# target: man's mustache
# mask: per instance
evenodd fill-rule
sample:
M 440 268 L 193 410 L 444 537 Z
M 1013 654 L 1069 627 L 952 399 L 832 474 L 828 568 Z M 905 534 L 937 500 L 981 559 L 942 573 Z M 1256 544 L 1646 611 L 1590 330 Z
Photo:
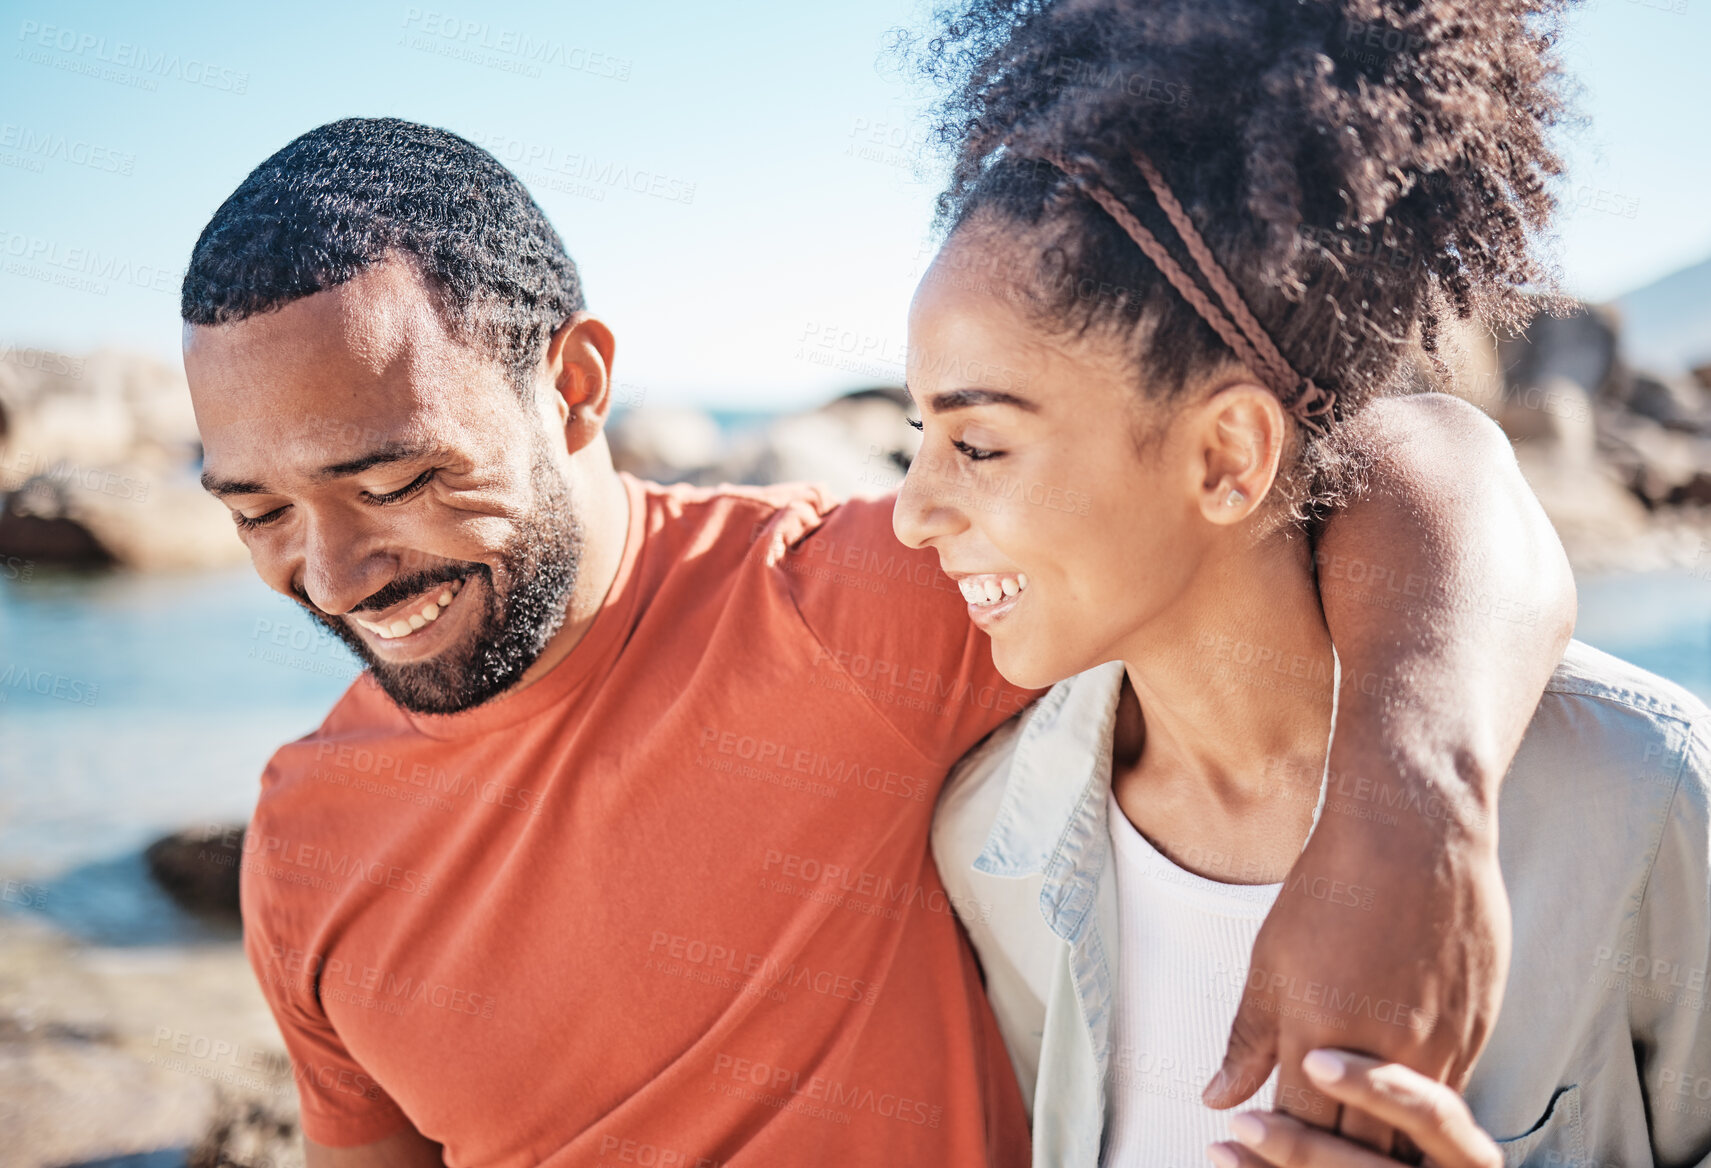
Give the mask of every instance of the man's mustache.
M 445 564 L 431 569 L 426 569 L 395 579 L 350 609 L 351 613 L 382 611 L 429 589 L 435 585 L 478 575 L 488 578 L 490 573 L 486 565 L 474 562 Z M 301 586 L 293 584 L 292 591 L 297 600 L 315 613 L 329 620 L 334 618 L 316 606 Z

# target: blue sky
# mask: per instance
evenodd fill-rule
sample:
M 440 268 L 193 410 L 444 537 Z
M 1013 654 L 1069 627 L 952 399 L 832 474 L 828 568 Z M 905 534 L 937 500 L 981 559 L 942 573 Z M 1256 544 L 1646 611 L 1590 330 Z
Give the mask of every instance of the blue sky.
M 593 305 L 618 331 L 620 400 L 762 408 L 807 405 L 847 387 L 900 376 L 906 303 L 924 261 L 934 184 L 923 150 L 922 94 L 876 65 L 887 29 L 924 19 L 916 0 L 762 3 L 314 3 L 280 6 L 179 3 L 165 6 L 2 0 L 0 21 L 0 345 L 46 345 L 78 352 L 109 343 L 177 359 L 177 276 L 206 217 L 254 165 L 298 133 L 337 116 L 391 114 L 448 127 L 486 145 L 524 177 L 581 265 Z M 1711 254 L 1711 132 L 1703 89 L 1711 40 L 1711 0 L 1592 0 L 1575 16 L 1565 52 L 1588 124 L 1563 140 L 1570 163 L 1560 253 L 1566 286 L 1587 298 L 1606 299 Z

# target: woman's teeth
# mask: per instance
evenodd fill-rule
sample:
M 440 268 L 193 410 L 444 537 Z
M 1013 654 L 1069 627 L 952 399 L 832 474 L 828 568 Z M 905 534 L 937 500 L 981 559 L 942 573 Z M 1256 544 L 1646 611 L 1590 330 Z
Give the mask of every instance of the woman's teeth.
M 979 606 L 995 605 L 1002 600 L 1019 595 L 1027 586 L 1026 574 L 1018 573 L 1011 575 L 989 575 L 962 578 L 958 582 L 965 599 L 971 604 Z
M 385 624 L 369 621 L 359 617 L 351 617 L 358 625 L 382 639 L 394 639 L 406 636 L 438 618 L 439 614 L 462 589 L 463 580 L 454 580 L 443 586 L 439 592 L 424 602 L 420 609 L 396 618 Z

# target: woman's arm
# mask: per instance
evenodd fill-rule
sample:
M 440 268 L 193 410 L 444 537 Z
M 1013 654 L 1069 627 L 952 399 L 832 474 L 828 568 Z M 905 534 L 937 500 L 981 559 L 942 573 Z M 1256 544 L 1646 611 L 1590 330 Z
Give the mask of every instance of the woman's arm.
M 1337 1111 L 1299 1071 L 1303 1055 L 1319 1046 L 1363 1049 L 1459 1085 L 1486 1041 L 1498 1010 L 1509 957 L 1509 909 L 1497 862 L 1494 814 L 1498 787 L 1573 628 L 1574 584 L 1560 545 L 1497 427 L 1471 406 L 1443 395 L 1429 394 L 1374 402 L 1359 422 L 1376 459 L 1368 493 L 1329 521 L 1316 553 L 1322 604 L 1344 669 L 1328 799 L 1321 820 L 1261 931 L 1224 1066 L 1206 1094 L 1208 1103 L 1228 1108 L 1248 1098 L 1280 1061 L 1278 1108 L 1327 1126 Z M 1389 1133 L 1373 1121 L 1356 1118 L 1342 1130 L 1382 1147 Z

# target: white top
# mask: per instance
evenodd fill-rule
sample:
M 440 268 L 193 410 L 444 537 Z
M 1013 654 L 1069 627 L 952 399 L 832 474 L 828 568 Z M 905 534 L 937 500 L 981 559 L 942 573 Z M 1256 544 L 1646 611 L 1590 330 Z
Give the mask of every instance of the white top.
M 1220 1067 L 1249 971 L 1254 941 L 1283 884 L 1245 885 L 1218 882 L 1193 873 L 1167 858 L 1133 826 L 1108 786 L 1105 796 L 1118 910 L 1118 968 L 1124 971 L 1113 998 L 1109 1077 L 1111 1116 L 1101 1160 L 1103 1168 L 1174 1168 L 1205 1163 L 1207 1144 L 1233 1138 L 1228 1121 L 1242 1110 L 1272 1108 L 1277 1078 L 1275 1069 L 1260 1090 L 1238 1109 L 1220 1112 L 1204 1105 L 1199 1093 Z M 1310 835 L 1323 810 L 1340 692 L 1340 660 L 1333 647 L 1330 729 Z
M 1185 870 L 1164 856 L 1130 823 L 1112 795 L 1106 796 L 1120 926 L 1118 966 L 1124 973 L 1114 995 L 1110 1063 L 1111 1122 L 1106 1132 L 1102 1164 L 1108 1168 L 1178 1168 L 1205 1163 L 1208 1143 L 1233 1138 L 1228 1125 L 1233 1112 L 1218 1112 L 1201 1103 L 1200 1092 L 1220 1066 L 1248 971 L 1253 943 L 1283 884 L 1247 885 L 1219 883 Z M 1271 1108 L 1275 1090 L 1275 1071 L 1261 1091 L 1239 1110 Z

